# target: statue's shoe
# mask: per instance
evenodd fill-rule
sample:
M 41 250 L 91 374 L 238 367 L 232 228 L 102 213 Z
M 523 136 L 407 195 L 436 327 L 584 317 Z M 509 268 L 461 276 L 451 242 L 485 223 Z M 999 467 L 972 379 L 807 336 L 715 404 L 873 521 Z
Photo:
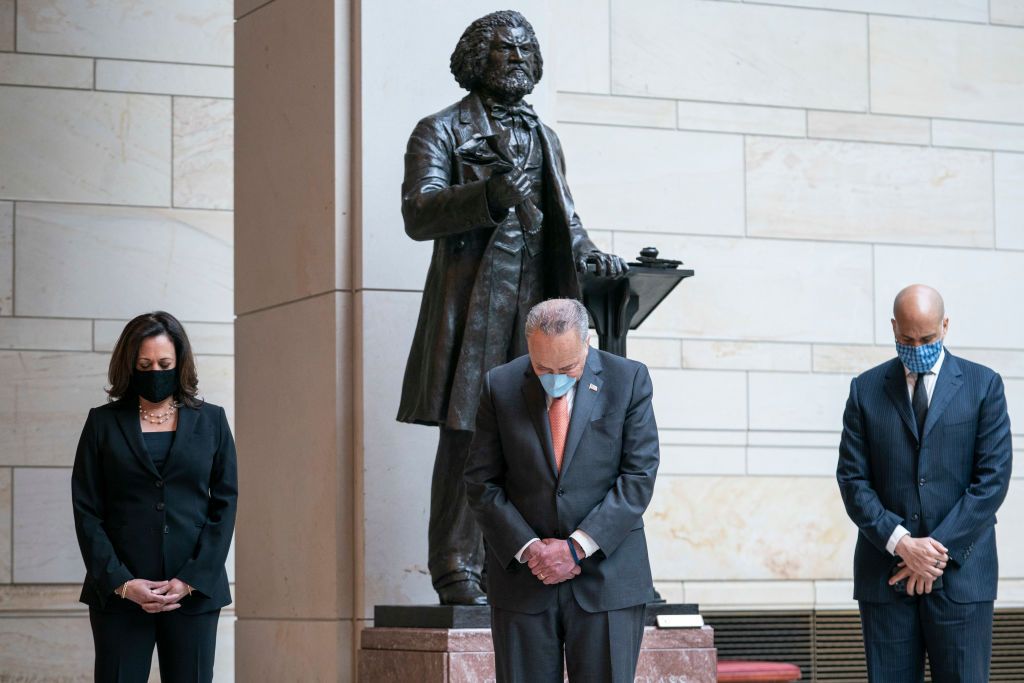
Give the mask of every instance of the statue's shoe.
M 456 582 L 437 589 L 441 605 L 487 605 L 487 598 L 478 581 L 470 579 Z

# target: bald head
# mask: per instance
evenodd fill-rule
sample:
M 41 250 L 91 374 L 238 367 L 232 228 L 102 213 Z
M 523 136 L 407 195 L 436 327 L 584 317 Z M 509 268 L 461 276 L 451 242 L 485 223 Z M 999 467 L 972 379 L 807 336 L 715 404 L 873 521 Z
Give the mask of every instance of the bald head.
M 932 343 L 944 337 L 948 326 L 948 319 L 945 315 L 944 302 L 938 291 L 926 285 L 915 284 L 902 289 L 894 299 L 892 326 L 897 341 L 904 344 L 915 346 Z

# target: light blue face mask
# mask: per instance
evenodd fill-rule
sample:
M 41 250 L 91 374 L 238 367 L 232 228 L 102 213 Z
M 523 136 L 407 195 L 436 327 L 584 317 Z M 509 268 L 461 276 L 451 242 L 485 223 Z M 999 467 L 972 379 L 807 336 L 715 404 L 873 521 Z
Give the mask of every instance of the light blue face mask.
M 922 373 L 930 371 L 937 361 L 942 351 L 943 341 L 939 340 L 930 344 L 915 346 L 906 345 L 897 341 L 896 345 L 898 356 L 903 363 L 911 372 Z
M 558 398 L 569 392 L 575 385 L 576 379 L 568 375 L 562 374 L 543 374 L 538 377 L 546 393 L 553 398 Z

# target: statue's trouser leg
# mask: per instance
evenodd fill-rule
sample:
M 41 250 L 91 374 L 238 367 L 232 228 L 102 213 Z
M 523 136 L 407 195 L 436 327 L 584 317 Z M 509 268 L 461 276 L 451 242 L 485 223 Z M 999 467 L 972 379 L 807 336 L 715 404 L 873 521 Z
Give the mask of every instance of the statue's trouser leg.
M 441 426 L 431 485 L 431 501 L 428 534 L 428 566 L 435 589 L 466 579 L 480 580 L 483 572 L 484 554 L 482 535 L 468 506 L 463 473 L 473 432 L 447 429 Z

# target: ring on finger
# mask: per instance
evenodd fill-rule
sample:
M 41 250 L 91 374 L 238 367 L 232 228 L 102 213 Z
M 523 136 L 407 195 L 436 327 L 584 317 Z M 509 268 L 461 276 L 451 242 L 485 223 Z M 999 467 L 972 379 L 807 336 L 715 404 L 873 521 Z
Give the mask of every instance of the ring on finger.
M 940 568 L 941 562 L 940 560 L 936 560 L 935 563 L 934 567 L 936 568 Z

